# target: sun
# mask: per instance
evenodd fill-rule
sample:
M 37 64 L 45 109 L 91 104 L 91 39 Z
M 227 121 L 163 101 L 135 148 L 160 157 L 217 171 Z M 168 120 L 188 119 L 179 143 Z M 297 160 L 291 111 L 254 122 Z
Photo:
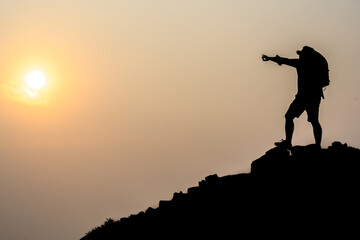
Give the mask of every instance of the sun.
M 9 98 L 18 102 L 24 103 L 30 105 L 49 106 L 50 102 L 55 98 L 57 91 L 57 83 L 58 77 L 54 74 L 54 70 L 53 66 L 48 65 L 44 62 L 41 67 L 39 63 L 32 63 L 30 64 L 24 64 L 20 65 L 17 69 L 14 67 L 14 72 L 7 77 L 8 79 L 3 81 L 0 85 L 0 94 L 3 94 Z
M 25 81 L 28 87 L 33 90 L 38 90 L 44 87 L 46 83 L 46 78 L 44 74 L 41 72 L 36 70 L 28 73 L 25 78 Z

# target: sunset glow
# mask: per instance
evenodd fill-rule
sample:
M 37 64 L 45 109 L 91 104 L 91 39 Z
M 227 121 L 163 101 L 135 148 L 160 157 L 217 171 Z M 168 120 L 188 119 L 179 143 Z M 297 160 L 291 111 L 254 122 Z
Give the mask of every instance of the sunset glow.
M 319 113 L 322 130 L 322 148 L 338 141 L 360 149 L 360 69 L 357 65 L 360 57 L 360 1 L 352 0 L 274 0 L 270 1 L 236 0 L 211 1 L 125 0 L 121 1 L 79 0 L 74 1 L 28 0 L 4 1 L 0 2 L 0 130 L 0 239 L 56 240 L 79 239 L 107 218 L 120 219 L 158 205 L 159 200 L 170 200 L 175 192 L 185 191 L 210 174 L 217 174 L 219 177 L 250 172 L 252 161 L 262 156 L 285 136 L 284 126 L 286 113 L 297 92 L 297 71 L 292 67 L 263 62 L 262 55 L 298 58 L 296 51 L 308 45 L 322 54 L 328 62 L 331 85 L 325 89 Z M 306 113 L 294 120 L 293 146 L 306 146 L 314 141 L 312 124 L 308 123 Z
M 27 86 L 32 89 L 39 89 L 43 88 L 46 82 L 46 79 L 43 73 L 39 71 L 30 71 L 32 72 L 28 73 L 25 79 Z
M 43 103 L 44 101 L 44 89 L 47 80 L 45 76 L 42 72 L 37 70 L 33 70 L 33 71 L 28 72 L 25 76 L 23 80 L 20 84 L 16 84 L 16 81 L 13 82 L 11 87 L 9 87 L 7 91 L 11 92 L 11 96 L 16 100 L 27 103 L 28 104 L 36 104 Z

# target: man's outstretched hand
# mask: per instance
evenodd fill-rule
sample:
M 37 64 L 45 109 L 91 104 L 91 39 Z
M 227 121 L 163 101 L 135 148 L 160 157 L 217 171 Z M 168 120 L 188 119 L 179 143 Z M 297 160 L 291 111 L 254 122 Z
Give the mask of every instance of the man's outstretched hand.
M 274 62 L 275 62 L 280 66 L 283 64 L 280 57 L 277 55 L 274 57 L 270 57 L 266 55 L 263 54 L 262 56 L 262 60 L 264 61 L 268 61 L 270 60 Z
M 269 61 L 270 60 L 268 56 L 263 54 L 262 56 L 262 60 L 265 61 Z

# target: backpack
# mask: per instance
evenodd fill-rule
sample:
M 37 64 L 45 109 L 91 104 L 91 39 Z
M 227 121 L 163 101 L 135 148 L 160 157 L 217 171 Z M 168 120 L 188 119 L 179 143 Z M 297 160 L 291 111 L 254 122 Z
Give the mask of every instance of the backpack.
M 327 60 L 319 53 L 314 50 L 313 61 L 314 66 L 316 70 L 315 71 L 316 76 L 314 77 L 317 79 L 318 83 L 321 88 L 324 88 L 330 85 L 329 72 Z

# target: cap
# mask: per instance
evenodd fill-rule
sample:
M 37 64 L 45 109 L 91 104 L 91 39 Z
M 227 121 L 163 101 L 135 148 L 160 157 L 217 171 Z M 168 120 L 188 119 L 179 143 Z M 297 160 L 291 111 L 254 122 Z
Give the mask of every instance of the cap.
M 305 46 L 301 49 L 303 50 L 299 50 L 295 52 L 299 55 L 301 55 L 305 53 L 309 53 L 313 51 L 314 51 L 314 49 L 308 46 Z

